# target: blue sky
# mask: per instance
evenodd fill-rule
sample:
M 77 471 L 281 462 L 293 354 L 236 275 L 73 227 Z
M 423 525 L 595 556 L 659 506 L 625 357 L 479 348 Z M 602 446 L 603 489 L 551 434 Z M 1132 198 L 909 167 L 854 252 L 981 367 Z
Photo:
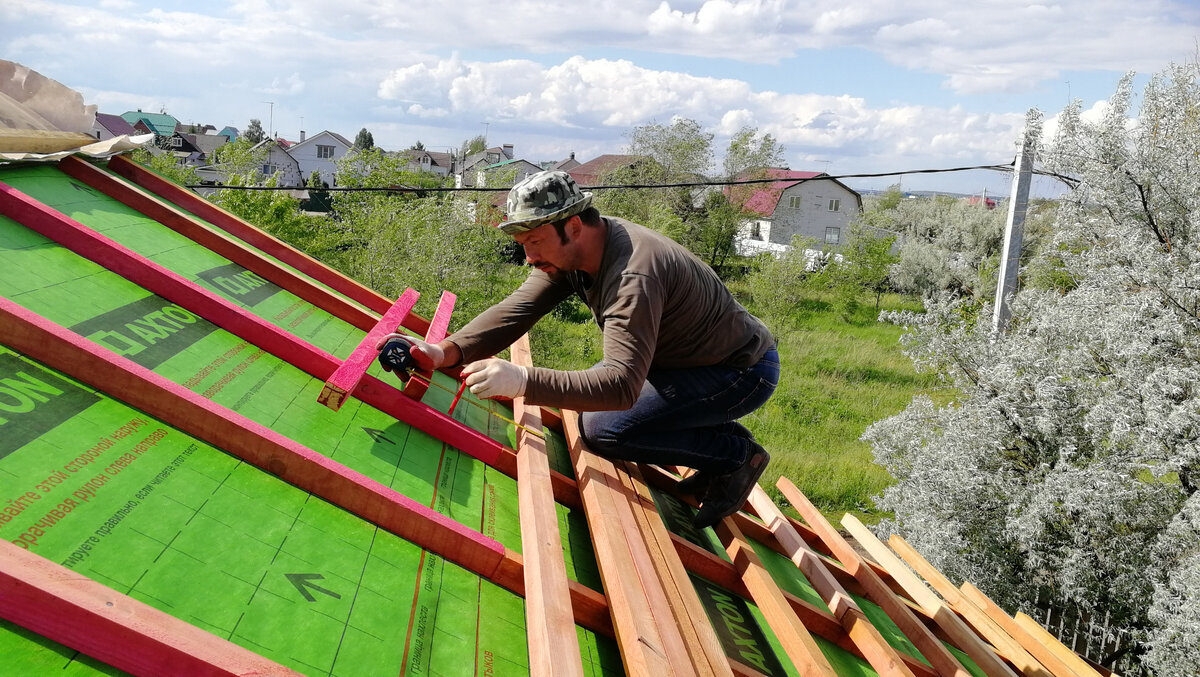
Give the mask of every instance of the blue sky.
M 326 129 L 351 137 L 365 126 L 383 148 L 400 149 L 419 140 L 432 150 L 445 150 L 486 131 L 490 144 L 512 143 L 518 156 L 535 162 L 622 152 L 632 127 L 685 116 L 713 133 L 717 167 L 731 134 L 745 124 L 771 134 L 785 147 L 789 167 L 837 174 L 899 171 L 1009 162 L 1028 108 L 1040 108 L 1053 126 L 1056 114 L 1072 97 L 1097 114 L 1125 71 L 1138 71 L 1140 83 L 1169 64 L 1195 58 L 1200 30 L 1200 6 L 1176 0 L 950 1 L 940 0 L 595 0 L 589 4 L 539 0 L 430 2 L 359 0 L 252 0 L 200 2 L 123 0 L 0 0 L 0 58 L 16 61 L 79 91 L 103 112 L 164 109 L 183 121 L 243 127 L 254 117 L 290 140 Z M 1011 179 L 1000 172 L 903 177 L 904 188 L 1006 193 Z M 851 180 L 855 188 L 883 188 L 899 179 Z M 1034 190 L 1051 195 L 1058 186 L 1043 178 Z

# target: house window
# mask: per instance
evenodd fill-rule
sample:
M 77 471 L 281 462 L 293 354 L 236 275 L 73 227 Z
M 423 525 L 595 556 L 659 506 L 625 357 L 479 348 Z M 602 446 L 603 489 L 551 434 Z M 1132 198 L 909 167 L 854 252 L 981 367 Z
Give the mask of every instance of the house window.
M 838 244 L 840 239 L 840 227 L 827 227 L 825 233 L 825 244 Z
M 828 211 L 835 212 L 840 211 L 840 199 L 830 199 L 828 203 Z
M 751 227 L 750 238 L 754 240 L 762 240 L 761 223 L 755 220 Z
M 431 166 L 431 158 L 428 156 L 422 156 L 420 160 L 421 166 L 425 169 L 429 169 Z
M 262 173 L 265 177 L 269 177 L 275 174 L 277 170 L 277 166 L 273 164 L 269 163 L 262 166 Z
M 802 200 L 800 196 L 789 196 L 789 208 L 794 209 L 800 209 Z
M 317 159 L 332 159 L 334 156 L 335 147 L 331 145 L 317 145 L 316 147 Z
M 182 146 L 182 138 L 177 136 L 169 138 L 169 146 L 177 148 Z

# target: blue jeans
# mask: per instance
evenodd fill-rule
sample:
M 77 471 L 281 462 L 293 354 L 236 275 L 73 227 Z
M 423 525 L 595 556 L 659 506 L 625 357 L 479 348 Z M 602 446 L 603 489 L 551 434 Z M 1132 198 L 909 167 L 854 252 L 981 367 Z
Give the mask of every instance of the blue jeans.
M 584 438 L 591 450 L 607 458 L 663 465 L 682 465 L 706 472 L 727 473 L 741 466 L 749 457 L 754 435 L 736 420 L 763 405 L 777 387 L 780 369 L 779 358 L 775 349 L 771 349 L 752 367 L 741 369 L 722 366 L 650 371 L 636 402 L 628 410 L 584 412 L 581 417 Z

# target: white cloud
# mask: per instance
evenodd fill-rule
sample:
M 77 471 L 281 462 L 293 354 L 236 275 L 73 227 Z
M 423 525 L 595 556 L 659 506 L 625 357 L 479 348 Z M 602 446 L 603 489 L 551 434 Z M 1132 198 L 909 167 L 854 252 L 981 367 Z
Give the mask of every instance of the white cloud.
M 296 95 L 302 93 L 305 89 L 305 83 L 298 73 L 294 73 L 282 79 L 278 77 L 274 78 L 269 86 L 261 90 L 263 93 L 271 95 Z

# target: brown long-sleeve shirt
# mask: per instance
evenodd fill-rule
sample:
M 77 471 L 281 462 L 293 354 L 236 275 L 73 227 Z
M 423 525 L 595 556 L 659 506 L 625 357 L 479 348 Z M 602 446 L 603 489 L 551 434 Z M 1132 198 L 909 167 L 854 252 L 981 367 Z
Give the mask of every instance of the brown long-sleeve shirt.
M 601 268 L 595 280 L 581 271 L 568 272 L 556 281 L 535 268 L 518 289 L 447 338 L 461 349 L 464 363 L 489 357 L 505 349 L 570 294 L 577 294 L 586 302 L 603 333 L 603 362 L 587 370 L 571 371 L 530 368 L 525 395 L 528 402 L 585 411 L 626 409 L 634 403 L 650 369 L 671 369 L 718 365 L 747 367 L 757 362 L 776 342 L 765 325 L 740 305 L 710 268 L 678 243 L 645 227 L 620 219 L 604 216 L 608 228 Z

